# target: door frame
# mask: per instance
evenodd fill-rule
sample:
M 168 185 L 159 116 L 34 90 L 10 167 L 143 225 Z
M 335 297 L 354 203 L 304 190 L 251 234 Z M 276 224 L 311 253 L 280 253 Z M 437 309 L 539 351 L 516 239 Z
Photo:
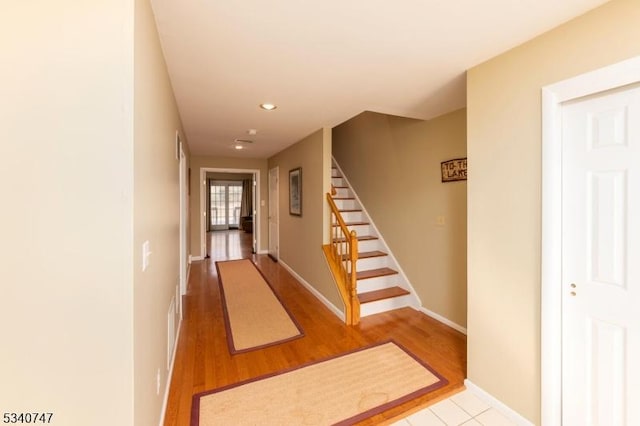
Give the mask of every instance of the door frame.
M 179 253 L 180 257 L 179 262 L 179 292 L 180 296 L 186 295 L 187 290 L 188 262 L 187 242 L 188 210 L 188 173 L 187 160 L 181 143 L 179 146 L 179 234 Z M 183 311 L 182 296 L 176 301 L 179 318 L 182 318 Z
M 541 423 L 547 425 L 561 425 L 562 419 L 562 292 L 562 188 L 562 103 L 575 99 L 635 83 L 640 82 L 640 56 L 546 86 L 542 88 L 542 220 L 541 263 Z
M 246 169 L 224 168 L 201 167 L 199 175 L 200 197 L 200 258 L 204 259 L 206 255 L 206 207 L 207 209 L 206 196 L 207 185 L 206 176 L 207 172 L 229 173 L 250 174 L 254 174 L 256 183 L 254 192 L 258 201 L 261 199 L 260 194 L 260 169 Z M 260 253 L 260 206 L 254 203 L 254 208 L 255 216 L 253 226 L 253 237 L 254 253 Z
M 270 215 L 271 206 L 273 205 L 274 207 L 276 218 L 276 227 L 275 234 L 276 244 L 275 255 L 274 257 L 270 251 L 272 241 L 271 228 L 271 221 L 269 216 L 268 222 L 268 235 L 269 241 L 267 249 L 268 255 L 275 261 L 279 261 L 279 228 L 280 224 L 279 217 L 279 178 L 280 180 L 279 171 L 279 166 L 276 166 L 268 170 L 268 200 L 269 210 L 268 214 Z M 275 189 L 275 200 L 272 200 L 271 185 L 271 170 L 275 171 L 276 178 Z

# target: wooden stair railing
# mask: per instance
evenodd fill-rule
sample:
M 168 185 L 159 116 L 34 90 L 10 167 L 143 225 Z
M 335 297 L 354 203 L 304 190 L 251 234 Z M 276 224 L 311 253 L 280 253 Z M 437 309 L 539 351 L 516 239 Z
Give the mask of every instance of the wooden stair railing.
M 327 193 L 327 200 L 331 208 L 329 228 L 330 236 L 330 244 L 324 248 L 329 264 L 345 306 L 345 323 L 348 325 L 357 325 L 360 320 L 360 302 L 358 298 L 356 281 L 357 277 L 356 270 L 356 266 L 358 258 L 358 243 L 357 236 L 355 231 L 350 231 L 344 221 L 330 193 Z

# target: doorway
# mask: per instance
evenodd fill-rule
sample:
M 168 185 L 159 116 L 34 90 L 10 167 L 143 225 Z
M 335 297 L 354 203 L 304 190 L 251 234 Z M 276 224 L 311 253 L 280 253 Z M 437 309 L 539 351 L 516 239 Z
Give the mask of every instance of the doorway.
M 244 232 L 245 228 L 251 236 L 252 251 L 258 254 L 260 245 L 260 210 L 257 205 L 260 198 L 260 169 L 235 169 L 202 167 L 199 174 L 200 180 L 200 254 L 196 259 L 203 259 L 207 257 L 207 232 L 217 229 L 239 229 Z M 244 188 L 243 192 L 247 193 L 247 186 L 251 187 L 251 207 L 247 208 L 247 212 L 245 216 L 241 213 L 242 205 L 238 211 L 234 199 L 236 189 L 231 189 L 234 185 L 227 185 L 225 189 L 217 188 L 219 195 L 215 211 L 216 219 L 210 206 L 216 205 L 209 202 L 212 192 L 213 181 L 223 181 L 222 186 L 233 180 L 240 182 L 240 189 Z M 224 201 L 221 193 L 224 192 Z
M 640 359 L 640 316 L 635 308 L 640 302 L 640 268 L 634 260 L 640 256 L 640 84 L 640 57 L 543 88 L 543 158 L 542 323 L 542 424 L 558 424 L 611 425 L 640 424 L 640 408 L 633 402 L 640 399 L 640 368 L 633 360 Z

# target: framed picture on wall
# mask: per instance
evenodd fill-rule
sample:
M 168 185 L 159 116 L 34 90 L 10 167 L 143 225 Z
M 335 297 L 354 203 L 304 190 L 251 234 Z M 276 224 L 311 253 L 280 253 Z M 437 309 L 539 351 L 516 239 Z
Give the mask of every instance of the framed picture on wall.
M 289 211 L 290 215 L 301 216 L 302 214 L 302 171 L 300 167 L 289 171 Z

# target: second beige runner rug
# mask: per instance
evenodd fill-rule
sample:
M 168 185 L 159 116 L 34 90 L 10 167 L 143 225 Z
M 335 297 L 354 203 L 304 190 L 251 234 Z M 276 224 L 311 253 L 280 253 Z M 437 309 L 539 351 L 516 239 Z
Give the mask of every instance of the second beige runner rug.
M 292 340 L 303 336 L 303 331 L 284 306 L 272 288 L 252 261 L 248 259 L 216 262 L 227 334 L 227 339 L 230 352 L 234 354 L 258 349 Z
M 446 379 L 402 346 L 390 341 L 286 370 L 251 379 L 193 395 L 191 426 L 245 425 L 250 426 L 313 425 L 317 426 L 334 425 L 352 425 L 440 388 L 448 383 Z

